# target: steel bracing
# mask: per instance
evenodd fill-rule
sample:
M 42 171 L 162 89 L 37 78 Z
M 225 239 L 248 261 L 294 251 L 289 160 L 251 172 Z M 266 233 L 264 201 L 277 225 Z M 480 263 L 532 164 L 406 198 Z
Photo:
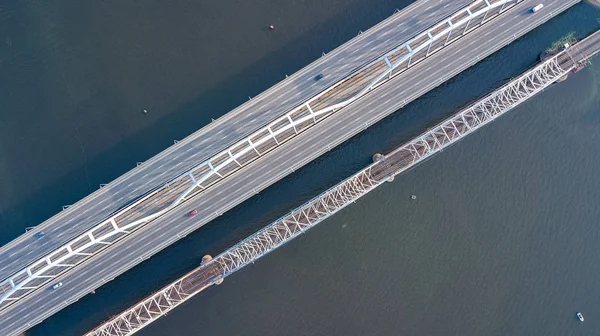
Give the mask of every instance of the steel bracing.
M 490 94 L 473 105 L 449 118 L 394 151 L 386 156 L 387 163 L 383 163 L 378 167 L 374 168 L 374 175 L 379 178 L 400 173 L 440 151 L 502 115 L 555 82 L 575 68 L 576 64 L 572 62 L 563 62 L 568 59 L 567 54 L 563 52 L 533 68 L 514 80 Z
M 103 336 L 114 335 L 130 335 L 138 331 L 161 316 L 165 315 L 171 310 L 207 287 L 215 283 L 221 275 L 220 270 L 210 265 L 205 265 L 196 269 L 143 300 L 120 315 L 115 317 L 109 322 L 94 330 L 85 335 Z
M 133 334 L 195 294 L 239 270 L 293 239 L 371 191 L 394 175 L 412 167 L 495 119 L 544 89 L 573 70 L 580 62 L 570 58 L 567 52 L 563 52 L 537 66 L 463 110 L 449 118 L 390 153 L 380 160 L 314 198 L 245 239 L 175 282 L 89 333 L 85 336 L 123 336 Z M 186 283 L 194 284 L 184 289 Z
M 156 188 L 136 201 L 119 210 L 112 216 L 53 252 L 37 261 L 0 283 L 0 310 L 4 308 L 68 270 L 99 252 L 119 239 L 129 234 L 175 207 L 270 151 L 364 95 L 374 88 L 388 81 L 393 77 L 480 26 L 523 0 L 477 0 L 466 7 L 407 42 L 393 49 L 377 59 L 367 64 L 303 104 L 258 130 L 249 136 L 162 186 Z
M 182 289 L 179 281 L 167 288 L 153 295 L 142 302 L 134 309 L 128 311 L 117 318 L 115 322 L 102 329 L 95 332 L 94 335 L 125 335 L 132 334 L 134 330 L 138 330 L 155 319 L 165 314 L 176 306 L 192 296 L 194 293 L 189 293 Z
M 358 199 L 383 182 L 373 179 L 370 166 L 345 180 L 274 222 L 229 249 L 210 261 L 219 264 L 223 271 L 223 278 L 235 272 L 272 251 L 306 231 Z
M 381 182 L 372 178 L 368 167 L 326 191 L 230 248 L 226 251 L 149 297 L 87 334 L 87 336 L 121 336 L 133 334 L 199 292 L 265 255 L 298 236 L 348 205 L 378 186 Z

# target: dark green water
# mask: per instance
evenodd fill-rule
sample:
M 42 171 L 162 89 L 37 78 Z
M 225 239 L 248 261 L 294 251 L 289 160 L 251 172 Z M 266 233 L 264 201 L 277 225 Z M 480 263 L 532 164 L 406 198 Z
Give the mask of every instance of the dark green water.
M 138 334 L 148 335 L 600 335 L 600 257 L 597 253 L 600 181 L 600 69 L 594 64 L 560 84 L 556 85 L 475 134 L 377 190 L 297 240 L 201 294 Z M 359 0 L 251 1 L 90 2 L 8 1 L 0 6 L 0 243 L 4 243 L 73 202 L 142 161 L 258 93 L 387 16 L 412 1 Z M 30 335 L 77 335 L 86 331 L 199 264 L 204 253 L 215 254 L 368 163 L 373 152 L 385 152 L 534 64 L 540 51 L 571 30 L 581 37 L 599 28 L 600 9 L 580 4 L 252 199 L 31 330 Z M 587 320 L 582 324 L 575 320 L 574 312 L 582 310 Z M 275 32 L 265 28 L 275 23 Z

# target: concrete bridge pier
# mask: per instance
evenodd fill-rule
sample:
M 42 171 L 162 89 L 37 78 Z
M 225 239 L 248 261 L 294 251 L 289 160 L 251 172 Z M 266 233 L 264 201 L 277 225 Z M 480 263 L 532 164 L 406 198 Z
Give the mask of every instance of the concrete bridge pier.
M 385 160 L 385 156 L 379 153 L 375 153 L 377 154 L 374 154 L 372 158 L 373 162 L 380 162 Z

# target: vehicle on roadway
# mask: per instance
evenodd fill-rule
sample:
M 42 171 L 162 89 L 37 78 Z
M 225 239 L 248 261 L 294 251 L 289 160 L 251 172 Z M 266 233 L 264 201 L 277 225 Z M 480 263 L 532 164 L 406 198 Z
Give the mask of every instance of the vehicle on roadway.
M 53 291 L 54 290 L 55 290 L 59 288 L 63 285 L 62 282 L 59 282 L 55 284 L 52 286 Z
M 315 79 L 313 80 L 317 81 L 323 78 L 323 74 L 319 74 L 313 78 Z
M 36 233 L 35 235 L 36 239 L 37 237 L 38 239 L 43 237 L 44 236 L 44 232 L 42 231 L 40 231 Z
M 199 212 L 195 209 L 193 210 L 188 213 L 188 217 L 191 217 L 197 214 Z
M 538 11 L 544 7 L 544 5 L 543 4 L 539 4 L 535 6 L 530 10 L 534 13 Z

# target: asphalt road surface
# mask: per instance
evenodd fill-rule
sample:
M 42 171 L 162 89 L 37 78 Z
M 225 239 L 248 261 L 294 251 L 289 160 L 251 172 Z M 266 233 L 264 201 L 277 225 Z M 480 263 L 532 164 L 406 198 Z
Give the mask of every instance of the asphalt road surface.
M 112 213 L 141 195 L 175 177 L 243 138 L 349 75 L 352 71 L 374 59 L 464 7 L 474 0 L 421 0 L 389 18 L 319 59 L 273 87 L 198 131 L 102 188 L 41 224 L 35 229 L 19 237 L 0 248 L 0 280 L 5 279 L 63 245 L 108 217 Z M 36 239 L 33 235 L 40 230 L 46 234 L 42 239 Z M 312 79 L 320 72 L 327 75 L 317 82 Z
M 225 212 L 254 194 L 254 189 L 261 190 L 356 134 L 399 108 L 430 90 L 539 25 L 579 0 L 538 0 L 545 5 L 544 10 L 534 15 L 529 12 L 530 2 L 525 2 L 418 64 L 412 69 L 401 74 L 332 116 L 306 131 L 303 135 L 292 140 L 249 165 L 244 170 L 229 177 L 226 183 L 221 183 L 207 190 L 202 197 L 194 198 L 132 235 L 118 242 L 114 246 L 57 279 L 65 284 L 59 289 L 53 290 L 47 285 L 23 299 L 0 314 L 0 335 L 16 334 L 25 330 L 130 268 L 139 262 L 213 219 L 219 213 Z M 193 209 L 198 209 L 198 214 L 190 219 L 183 215 Z

